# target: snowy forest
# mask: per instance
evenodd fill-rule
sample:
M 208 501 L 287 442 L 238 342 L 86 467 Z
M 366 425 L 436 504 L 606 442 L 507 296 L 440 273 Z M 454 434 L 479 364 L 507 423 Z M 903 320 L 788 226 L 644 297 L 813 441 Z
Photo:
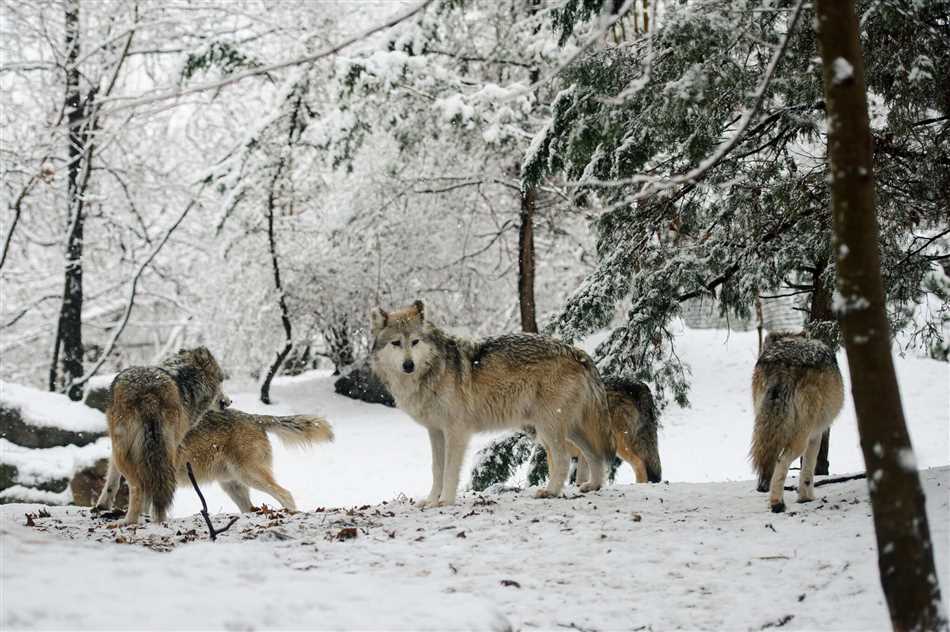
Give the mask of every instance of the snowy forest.
M 950 580 L 950 95 L 950 4 L 940 0 L 0 0 L 0 422 L 0 533 L 4 544 L 0 628 L 615 629 L 947 629 L 945 591 Z M 429 482 L 429 440 L 411 412 L 380 383 L 373 309 L 398 310 L 416 301 L 420 318 L 468 340 L 517 332 L 540 334 L 586 350 L 600 375 L 644 384 L 664 469 L 652 486 L 621 451 L 602 490 L 540 502 L 525 491 L 543 482 L 552 464 L 530 430 L 488 434 L 467 451 L 459 501 L 452 507 L 414 507 Z M 113 468 L 103 398 L 118 371 L 157 364 L 180 349 L 206 347 L 220 366 L 227 400 L 250 417 L 320 415 L 334 443 L 296 451 L 274 441 L 274 471 L 299 501 L 208 486 L 200 500 L 180 476 L 173 519 L 122 531 L 88 513 Z M 817 501 L 771 515 L 748 459 L 755 412 L 751 380 L 767 336 L 789 329 L 821 343 L 843 378 L 844 404 L 819 456 Z M 193 570 L 148 604 L 110 604 L 113 588 L 81 579 L 91 570 L 109 577 L 121 563 L 139 594 L 157 590 L 159 576 L 204 563 L 228 578 L 197 601 Z M 253 602 L 258 581 L 279 613 Z M 244 565 L 268 569 L 249 581 L 237 571 Z M 81 563 L 57 568 L 81 544 Z M 27 536 L 52 533 L 45 551 Z M 54 608 L 41 584 L 62 597 Z

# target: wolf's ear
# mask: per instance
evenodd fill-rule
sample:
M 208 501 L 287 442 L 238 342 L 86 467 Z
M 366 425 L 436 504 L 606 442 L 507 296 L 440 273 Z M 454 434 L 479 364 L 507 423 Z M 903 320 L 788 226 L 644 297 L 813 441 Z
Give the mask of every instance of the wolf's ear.
M 412 305 L 421 320 L 425 321 L 425 308 L 424 303 L 420 300 L 415 300 Z
M 197 363 L 204 365 L 212 365 L 215 361 L 210 351 L 205 346 L 201 346 L 193 349 L 193 356 Z
M 388 313 L 378 306 L 370 310 L 371 331 L 375 335 L 382 329 L 385 327 L 388 321 Z

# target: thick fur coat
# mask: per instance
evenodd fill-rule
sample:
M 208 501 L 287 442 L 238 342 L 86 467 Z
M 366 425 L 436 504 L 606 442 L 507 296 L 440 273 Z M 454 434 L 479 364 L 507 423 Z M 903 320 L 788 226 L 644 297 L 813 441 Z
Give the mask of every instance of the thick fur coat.
M 109 505 L 117 490 L 120 474 L 128 481 L 130 493 L 128 513 L 120 524 L 136 524 L 144 508 L 152 504 L 154 520 L 161 521 L 165 519 L 176 489 L 177 454 L 179 445 L 190 427 L 212 406 L 225 408 L 231 402 L 222 392 L 223 372 L 211 353 L 204 347 L 178 351 L 156 367 L 132 367 L 118 373 L 111 386 L 111 401 L 106 412 L 108 430 L 112 443 L 112 451 L 106 484 L 96 506 L 102 509 Z
M 601 420 L 607 416 L 607 399 L 602 381 L 590 357 L 582 351 L 552 338 L 530 334 L 512 334 L 472 341 L 449 335 L 425 319 L 425 307 L 419 300 L 411 306 L 390 313 L 378 308 L 371 312 L 373 340 L 371 363 L 373 370 L 394 396 L 397 405 L 428 430 L 432 452 L 432 488 L 423 506 L 451 504 L 455 502 L 464 453 L 472 433 L 533 425 L 551 460 L 549 483 L 539 496 L 559 496 L 569 471 L 570 443 L 577 447 L 591 465 L 590 480 L 580 487 L 583 492 L 598 489 L 603 483 L 606 464 L 614 455 L 613 438 Z
M 773 512 L 784 512 L 783 488 L 790 464 L 804 454 L 798 489 L 799 503 L 814 500 L 814 472 L 822 434 L 832 423 L 842 408 L 844 395 L 842 377 L 833 351 L 822 342 L 794 334 L 771 334 L 767 338 L 753 372 L 752 389 L 755 420 L 750 456 L 761 483 L 769 480 L 769 505 Z

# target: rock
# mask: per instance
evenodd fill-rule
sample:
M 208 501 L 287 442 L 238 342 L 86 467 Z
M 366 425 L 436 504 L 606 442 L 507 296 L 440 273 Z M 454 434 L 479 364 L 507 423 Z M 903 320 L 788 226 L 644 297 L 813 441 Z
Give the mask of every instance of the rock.
M 94 465 L 78 470 L 69 483 L 73 497 L 73 503 L 78 506 L 92 506 L 98 498 L 104 484 L 108 465 L 108 459 L 100 459 Z M 117 508 L 126 508 L 128 504 L 128 487 L 123 480 L 115 504 Z
M 52 426 L 42 426 L 29 424 L 23 419 L 20 409 L 0 401 L 0 436 L 20 446 L 31 448 L 46 448 L 71 444 L 81 446 L 91 443 L 104 436 L 105 432 L 79 431 L 74 431 Z
M 395 402 L 388 390 L 380 381 L 372 371 L 366 362 L 356 366 L 346 374 L 340 377 L 334 384 L 335 392 L 348 397 L 371 403 L 378 403 L 391 407 L 395 407 Z
M 10 464 L 0 463 L 0 490 L 6 489 L 16 484 L 16 479 L 18 471 L 16 467 Z
M 90 385 L 82 402 L 88 406 L 104 413 L 108 405 L 111 401 L 111 391 L 110 389 L 111 383 L 96 383 Z

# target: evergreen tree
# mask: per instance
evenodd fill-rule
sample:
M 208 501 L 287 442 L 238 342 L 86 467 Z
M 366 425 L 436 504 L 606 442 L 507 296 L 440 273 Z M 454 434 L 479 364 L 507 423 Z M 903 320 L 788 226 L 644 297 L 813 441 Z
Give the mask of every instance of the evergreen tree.
M 724 309 L 747 316 L 760 289 L 799 294 L 810 304 L 818 335 L 833 342 L 838 338 L 829 319 L 834 283 L 829 222 L 824 101 L 819 66 L 814 63 L 813 10 L 785 2 L 764 8 L 748 3 L 710 1 L 697 4 L 662 3 L 649 31 L 587 52 L 558 76 L 562 88 L 551 104 L 553 115 L 527 152 L 523 172 L 526 186 L 549 174 L 566 179 L 576 200 L 595 208 L 598 264 L 548 328 L 572 341 L 607 326 L 613 329 L 596 353 L 601 369 L 653 382 L 659 399 L 670 393 L 681 405 L 687 402 L 686 368 L 676 356 L 668 325 L 685 299 L 712 295 Z M 950 62 L 950 44 L 940 31 L 939 3 L 864 2 L 862 20 L 874 109 L 873 126 L 885 285 L 892 322 L 906 325 L 906 310 L 926 293 L 924 282 L 944 253 L 934 253 L 928 240 L 948 228 L 945 202 L 950 196 L 950 154 L 947 87 L 936 70 Z M 598 17 L 600 2 L 569 2 L 554 16 L 563 38 Z M 627 316 L 615 326 L 616 310 L 622 306 Z M 940 327 L 930 327 L 925 336 L 940 337 Z

